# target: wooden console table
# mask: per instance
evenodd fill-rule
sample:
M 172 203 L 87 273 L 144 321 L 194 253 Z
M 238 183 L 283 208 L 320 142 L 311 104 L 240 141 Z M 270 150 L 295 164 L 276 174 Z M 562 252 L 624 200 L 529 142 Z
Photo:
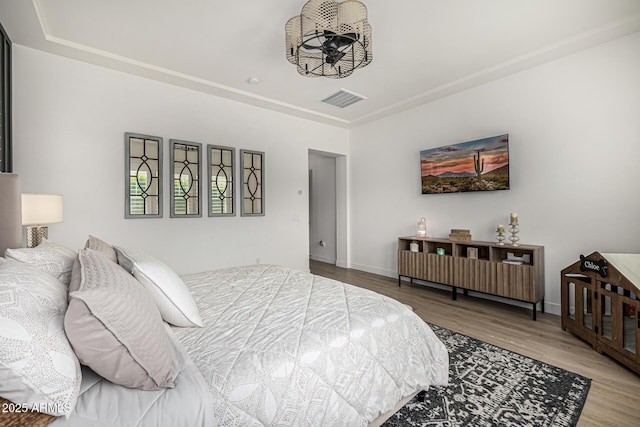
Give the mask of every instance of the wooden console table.
M 537 303 L 542 302 L 540 311 L 544 312 L 544 247 L 528 245 L 513 246 L 508 244 L 500 245 L 496 243 L 476 241 L 456 241 L 438 238 L 421 238 L 410 236 L 398 238 L 398 283 L 400 287 L 402 277 L 427 281 L 452 286 L 452 299 L 456 299 L 458 288 L 464 289 L 465 295 L 469 290 L 530 303 L 533 309 L 532 319 L 536 320 Z M 527 257 L 530 262 L 521 264 L 503 262 L 508 259 L 508 252 L 519 258 Z M 418 244 L 417 252 L 412 252 L 410 248 L 412 241 Z

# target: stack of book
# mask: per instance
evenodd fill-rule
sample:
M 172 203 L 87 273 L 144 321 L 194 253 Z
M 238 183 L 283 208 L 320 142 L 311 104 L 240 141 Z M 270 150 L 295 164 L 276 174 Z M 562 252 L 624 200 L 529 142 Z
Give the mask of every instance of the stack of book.
M 451 231 L 449 235 L 449 240 L 456 241 L 463 241 L 461 242 L 471 241 L 471 235 L 470 230 L 462 229 L 451 229 Z
M 507 258 L 502 261 L 504 263 L 512 264 L 516 265 L 529 264 L 531 263 L 531 258 L 529 254 L 523 254 L 523 256 L 522 257 L 518 257 L 513 253 L 508 252 L 507 254 Z

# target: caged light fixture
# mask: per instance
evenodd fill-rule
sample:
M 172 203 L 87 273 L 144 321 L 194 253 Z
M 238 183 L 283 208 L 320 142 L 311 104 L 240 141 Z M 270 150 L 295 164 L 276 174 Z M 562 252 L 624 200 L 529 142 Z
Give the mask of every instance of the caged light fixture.
M 288 61 L 295 65 L 302 76 L 313 77 L 343 78 L 352 74 L 355 69 L 364 67 L 372 61 L 371 27 L 367 20 L 367 7 L 358 0 L 347 0 L 340 2 L 333 0 L 309 0 L 303 7 L 300 15 L 292 17 L 286 24 L 286 54 Z

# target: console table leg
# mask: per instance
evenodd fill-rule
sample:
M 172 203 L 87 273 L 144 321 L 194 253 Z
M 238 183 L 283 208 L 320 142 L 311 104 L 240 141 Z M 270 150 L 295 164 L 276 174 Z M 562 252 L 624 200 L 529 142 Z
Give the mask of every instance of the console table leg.
M 544 298 L 542 298 L 541 303 L 541 313 L 545 313 Z
M 398 280 L 398 286 L 401 287 L 401 277 L 403 277 L 399 275 Z
M 452 287 L 452 300 L 457 300 L 457 289 L 456 287 Z
M 535 322 L 537 319 L 536 320 L 537 311 L 537 303 L 533 303 L 533 311 L 532 318 Z

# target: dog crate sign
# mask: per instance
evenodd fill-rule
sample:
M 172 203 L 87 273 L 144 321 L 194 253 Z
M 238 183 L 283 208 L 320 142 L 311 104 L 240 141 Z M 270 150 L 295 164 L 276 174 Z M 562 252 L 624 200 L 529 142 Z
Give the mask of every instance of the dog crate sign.
M 603 258 L 597 261 L 587 259 L 584 255 L 580 255 L 580 271 L 593 271 L 599 274 L 603 278 L 607 276 L 607 270 L 608 268 L 606 260 Z

